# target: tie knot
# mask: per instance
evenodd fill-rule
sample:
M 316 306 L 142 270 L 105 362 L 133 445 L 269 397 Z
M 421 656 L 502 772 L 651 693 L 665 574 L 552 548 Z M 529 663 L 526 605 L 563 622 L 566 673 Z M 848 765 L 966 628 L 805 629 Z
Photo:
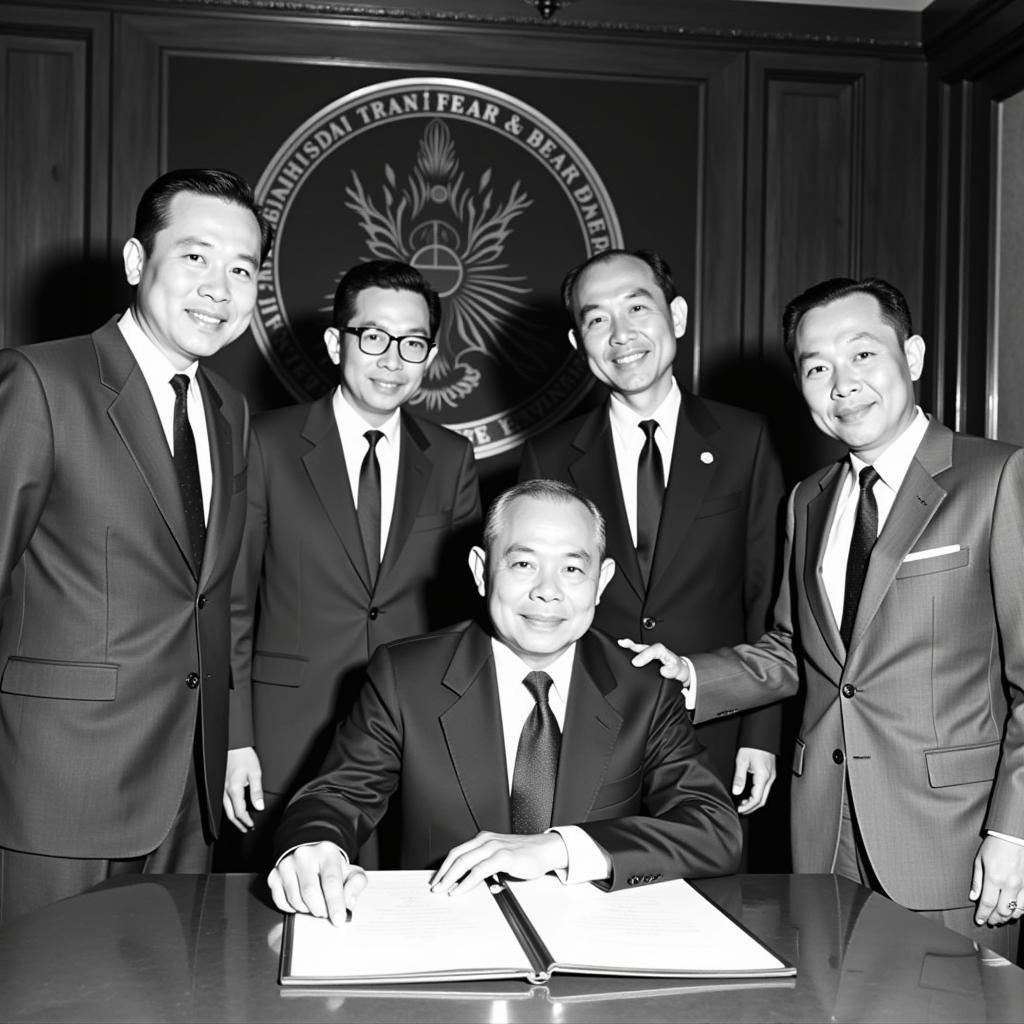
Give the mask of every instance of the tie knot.
M 184 374 L 176 374 L 171 378 L 170 383 L 175 392 L 177 399 L 183 399 L 187 394 L 190 382 L 188 375 Z
M 530 692 L 536 702 L 546 704 L 548 700 L 548 693 L 552 683 L 552 679 L 546 672 L 540 671 L 532 671 L 523 679 L 523 684 Z
M 651 419 L 640 421 L 638 425 L 645 435 L 647 442 L 653 442 L 655 433 L 659 425 L 657 420 Z
M 872 489 L 874 485 L 879 479 L 879 474 L 873 466 L 866 466 L 861 469 L 858 482 L 862 492 Z
M 374 429 L 365 431 L 363 436 L 367 440 L 370 451 L 374 451 L 377 444 L 384 435 L 382 431 Z

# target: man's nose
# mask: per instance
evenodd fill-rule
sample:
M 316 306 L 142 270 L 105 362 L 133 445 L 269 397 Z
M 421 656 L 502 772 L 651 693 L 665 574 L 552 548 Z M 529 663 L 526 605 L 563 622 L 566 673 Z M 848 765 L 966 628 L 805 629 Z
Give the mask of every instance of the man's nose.
M 380 356 L 377 363 L 380 367 L 395 371 L 401 368 L 402 362 L 398 349 L 398 344 L 397 340 L 393 340 L 388 347 Z
M 226 301 L 230 296 L 230 289 L 226 268 L 211 265 L 199 288 L 199 293 L 216 301 Z
M 859 376 L 851 367 L 836 367 L 834 374 L 832 391 L 835 396 L 844 396 L 856 392 L 860 386 Z
M 531 592 L 531 596 L 541 601 L 555 601 L 561 599 L 561 590 L 557 573 L 553 571 L 549 572 L 545 571 L 540 573 Z

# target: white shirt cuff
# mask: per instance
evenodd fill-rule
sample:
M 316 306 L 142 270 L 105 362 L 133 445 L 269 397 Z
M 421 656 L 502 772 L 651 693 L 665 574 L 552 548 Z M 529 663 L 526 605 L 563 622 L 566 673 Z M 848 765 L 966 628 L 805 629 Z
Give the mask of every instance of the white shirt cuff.
M 1024 838 L 1022 838 L 1006 834 L 994 830 L 988 829 L 986 831 L 987 835 L 1002 839 L 1019 846 L 1024 846 Z
M 568 857 L 566 869 L 556 869 L 554 873 L 563 884 L 575 884 L 603 880 L 611 877 L 612 870 L 611 859 L 604 849 L 584 830 L 577 826 L 561 826 L 547 830 L 559 835 L 565 845 Z

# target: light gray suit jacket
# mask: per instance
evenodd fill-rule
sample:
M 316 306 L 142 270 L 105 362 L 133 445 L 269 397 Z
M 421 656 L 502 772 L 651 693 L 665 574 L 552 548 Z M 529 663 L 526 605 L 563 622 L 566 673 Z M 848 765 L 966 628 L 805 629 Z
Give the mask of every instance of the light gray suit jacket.
M 27 852 L 79 858 L 125 858 L 146 855 L 169 831 L 184 790 L 198 728 L 200 743 L 198 786 L 205 791 L 211 832 L 219 825 L 227 743 L 230 581 L 244 525 L 248 416 L 244 398 L 218 376 L 198 371 L 210 441 L 213 484 L 203 564 L 194 565 L 174 463 L 146 381 L 113 320 L 91 335 L 0 351 L 0 754 L 0 845 Z
M 842 462 L 809 477 L 796 487 L 789 502 L 784 576 L 772 629 L 759 642 L 694 657 L 697 679 L 696 722 L 794 694 L 804 680 L 806 697 L 794 764 L 792 819 L 794 867 L 803 873 L 832 871 L 838 843 L 843 785 L 848 773 L 857 819 L 873 869 L 889 896 L 913 910 L 966 906 L 973 859 L 985 828 L 1020 836 L 1024 822 L 1024 451 L 1005 444 L 957 434 L 931 421 L 871 556 L 849 650 L 844 649 L 819 571 L 842 479 Z

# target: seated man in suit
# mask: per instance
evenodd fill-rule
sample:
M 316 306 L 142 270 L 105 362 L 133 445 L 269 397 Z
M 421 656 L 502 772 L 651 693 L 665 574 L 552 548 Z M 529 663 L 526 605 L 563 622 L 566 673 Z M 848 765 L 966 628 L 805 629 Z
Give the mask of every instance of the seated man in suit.
M 277 907 L 342 921 L 367 881 L 364 872 L 348 859 L 380 820 L 393 793 L 401 794 L 401 864 L 403 868 L 434 868 L 432 887 L 449 893 L 472 887 L 496 871 L 524 879 L 555 871 L 564 882 L 591 881 L 611 889 L 671 878 L 734 872 L 740 853 L 740 826 L 729 796 L 706 763 L 677 687 L 650 670 L 636 671 L 608 637 L 589 629 L 596 605 L 615 568 L 604 554 L 604 522 L 595 505 L 564 483 L 540 480 L 520 484 L 497 498 L 488 514 L 484 547 L 471 550 L 471 572 L 491 616 L 490 636 L 477 624 L 385 645 L 375 653 L 354 712 L 338 729 L 324 772 L 291 800 L 276 839 L 279 860 L 268 880 Z
M 664 670 L 695 691 L 696 722 L 791 695 L 805 679 L 806 697 L 794 761 L 792 844 L 796 871 L 844 874 L 1012 959 L 1024 902 L 1024 451 L 1004 443 L 958 434 L 925 415 L 915 402 L 913 383 L 923 371 L 925 343 L 914 331 L 904 295 L 886 281 L 839 278 L 817 284 L 790 302 L 783 315 L 784 338 L 801 390 L 818 428 L 847 446 L 848 455 L 798 484 L 789 501 L 785 571 L 772 629 L 755 643 L 693 656 L 690 667 L 658 644 L 638 654 L 635 665 L 659 658 Z
M 327 352 L 339 372 L 339 386 L 319 400 L 254 417 L 248 480 L 248 516 L 232 591 L 233 679 L 231 742 L 223 802 L 229 819 L 246 835 L 239 867 L 265 871 L 272 863 L 270 844 L 286 800 L 318 771 L 330 744 L 334 723 L 348 712 L 362 681 L 368 659 L 379 644 L 445 626 L 468 616 L 476 597 L 461 568 L 480 527 L 481 509 L 472 445 L 460 435 L 405 411 L 438 351 L 435 340 L 441 317 L 440 297 L 414 267 L 397 261 L 373 260 L 350 269 L 337 285 L 332 325 L 323 334 Z

